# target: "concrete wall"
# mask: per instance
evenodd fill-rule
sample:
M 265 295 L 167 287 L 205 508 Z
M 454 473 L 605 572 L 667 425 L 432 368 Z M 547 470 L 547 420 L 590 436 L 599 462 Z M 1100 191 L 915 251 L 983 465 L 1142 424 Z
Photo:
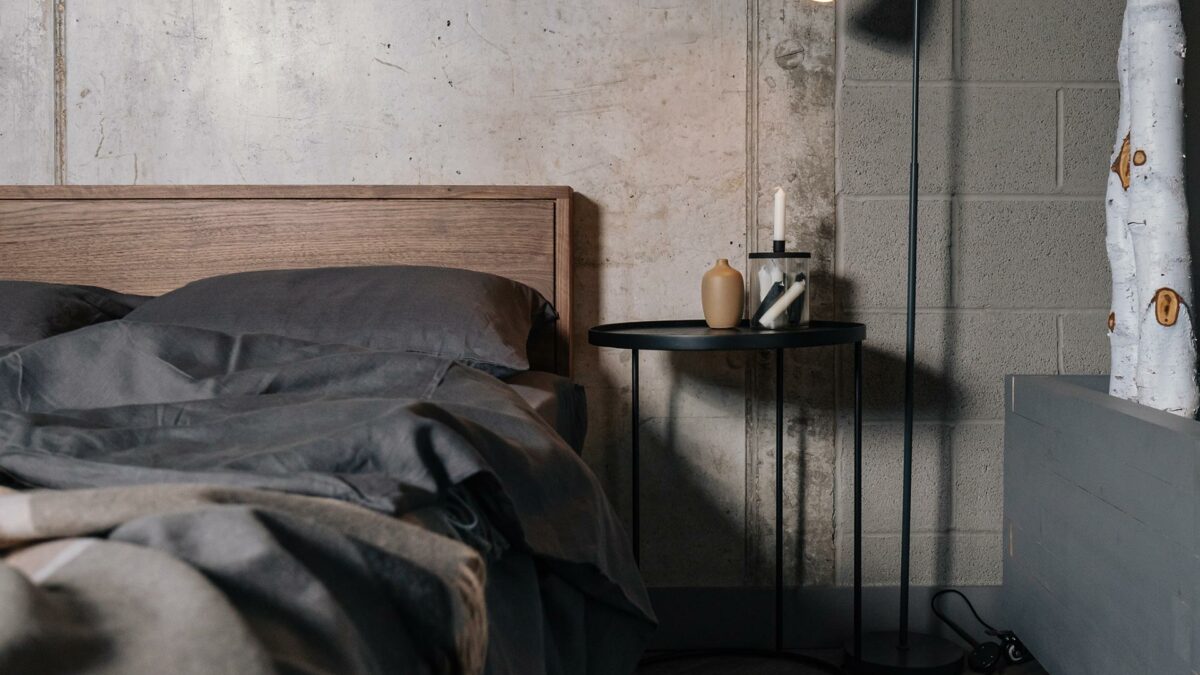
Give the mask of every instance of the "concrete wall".
M 918 356 L 914 501 L 914 583 L 999 583 L 1001 574 L 1003 376 L 1008 373 L 1098 373 L 1107 371 L 1108 348 L 1105 331 L 1109 286 L 1104 240 L 1104 189 L 1118 101 L 1114 65 L 1124 1 L 1050 2 L 1043 0 L 931 0 L 922 62 L 923 98 L 917 349 Z M 892 51 L 854 29 L 866 0 L 839 0 L 837 271 L 842 312 L 869 324 L 866 445 L 867 579 L 888 584 L 897 577 L 904 333 L 904 280 L 911 68 L 908 50 Z M 838 481 L 839 579 L 850 579 L 848 480 Z M 851 447 L 843 441 L 839 453 L 840 478 L 847 479 Z
M 698 278 L 717 256 L 739 260 L 769 238 L 769 189 L 781 183 L 791 190 L 790 237 L 815 255 L 816 316 L 842 316 L 868 322 L 867 580 L 890 584 L 897 564 L 905 206 L 909 103 L 907 53 L 891 53 L 850 27 L 866 0 L 822 4 L 799 0 L 495 0 L 226 3 L 167 0 L 148 6 L 75 0 L 22 0 L 0 4 L 0 182 L 119 183 L 567 183 L 579 190 L 576 248 L 579 327 L 614 320 L 698 316 Z M 1102 196 L 1116 101 L 1113 73 L 1122 1 L 933 0 L 925 57 L 914 582 L 987 584 L 1000 582 L 1002 376 L 1008 373 L 1101 372 L 1108 361 L 1103 326 L 1108 291 Z M 773 368 L 769 356 L 643 354 L 644 569 L 651 585 L 743 585 L 769 581 L 773 556 Z M 789 355 L 786 460 L 788 579 L 808 585 L 849 581 L 850 451 L 845 402 L 850 362 L 827 349 Z M 586 455 L 620 511 L 628 516 L 629 354 L 580 344 L 575 368 L 590 394 L 592 425 Z M 55 60 L 63 75 L 56 99 Z
M 74 0 L 12 0 L 0 4 L 0 183 L 142 183 L 555 183 L 576 187 L 577 328 L 611 320 L 698 317 L 700 276 L 719 256 L 741 261 L 769 227 L 769 201 L 759 197 L 780 183 L 792 190 L 790 228 L 794 242 L 817 253 L 817 278 L 829 279 L 833 258 L 834 8 L 804 0 L 449 0 L 445 2 L 338 0 L 223 3 L 203 0 L 115 3 Z M 771 366 L 739 355 L 647 355 L 643 355 L 644 569 L 652 585 L 736 585 L 770 578 L 773 450 L 772 400 L 746 402 L 746 391 L 771 390 Z M 795 358 L 789 370 L 789 569 L 804 557 L 803 581 L 815 583 L 833 578 L 834 352 L 823 350 Z M 620 511 L 629 514 L 629 353 L 591 348 L 579 340 L 575 370 L 589 390 L 592 421 L 587 456 Z M 818 306 L 830 314 L 833 304 L 826 289 Z M 803 530 L 796 508 L 807 507 Z

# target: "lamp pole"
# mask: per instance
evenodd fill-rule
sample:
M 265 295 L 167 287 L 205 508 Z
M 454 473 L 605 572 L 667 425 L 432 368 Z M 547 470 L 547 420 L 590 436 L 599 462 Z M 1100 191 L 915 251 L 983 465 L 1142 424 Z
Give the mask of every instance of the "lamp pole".
M 854 601 L 855 607 L 854 637 L 846 648 L 846 668 L 850 673 L 877 675 L 957 675 L 961 671 L 964 652 L 957 644 L 936 636 L 911 632 L 909 628 L 912 475 L 915 378 L 915 339 L 919 184 L 919 151 L 921 0 L 912 0 L 912 69 L 911 144 L 909 194 L 906 336 L 904 388 L 902 515 L 898 630 L 894 632 L 880 632 L 863 635 L 861 631 L 861 580 L 856 573 Z M 862 563 L 857 558 L 861 550 L 861 528 L 856 519 L 855 537 L 856 571 Z M 861 513 L 861 488 L 856 484 L 856 514 Z M 897 0 L 876 0 L 876 10 Z
M 905 374 L 904 387 L 903 470 L 902 505 L 902 534 L 901 538 L 899 644 L 901 648 L 907 647 L 908 637 L 911 535 L 911 508 L 915 372 L 915 318 L 917 273 L 919 161 L 919 131 L 920 95 L 919 84 L 920 54 L 920 0 L 913 0 L 913 37 L 912 54 L 913 68 L 912 91 L 910 181 L 909 190 L 908 259 Z

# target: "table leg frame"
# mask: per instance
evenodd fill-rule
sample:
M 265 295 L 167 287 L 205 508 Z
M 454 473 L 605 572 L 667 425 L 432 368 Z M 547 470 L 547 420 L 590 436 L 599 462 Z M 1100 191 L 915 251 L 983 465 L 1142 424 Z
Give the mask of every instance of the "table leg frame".
M 632 392 L 631 396 L 632 436 L 632 525 L 633 551 L 635 562 L 640 566 L 640 446 L 639 438 L 640 434 L 639 387 L 639 351 L 635 348 L 631 353 L 632 367 Z
M 784 349 L 777 349 L 775 356 L 775 508 L 775 615 L 774 619 L 775 629 L 775 651 L 781 651 L 783 647 L 783 570 L 784 566 L 783 553 L 784 544 L 783 535 L 783 438 Z
M 862 530 L 862 413 L 863 393 L 862 370 L 862 341 L 854 342 L 854 410 L 853 421 L 854 455 L 854 524 L 853 541 L 854 557 L 853 580 L 853 643 L 856 656 L 861 650 L 862 630 L 862 568 L 861 564 Z M 783 546 L 783 409 L 784 387 L 784 349 L 775 349 L 775 569 L 774 592 L 774 643 L 776 652 L 783 652 Z M 633 550 L 635 561 L 640 565 L 640 443 L 639 350 L 633 349 L 631 353 L 632 527 Z
M 862 414 L 863 392 L 862 369 L 862 341 L 854 343 L 854 416 L 853 420 L 854 448 L 854 479 L 853 496 L 854 500 L 853 525 L 853 647 L 856 658 L 861 654 L 862 638 L 862 499 L 863 495 L 862 482 L 863 471 L 862 452 Z

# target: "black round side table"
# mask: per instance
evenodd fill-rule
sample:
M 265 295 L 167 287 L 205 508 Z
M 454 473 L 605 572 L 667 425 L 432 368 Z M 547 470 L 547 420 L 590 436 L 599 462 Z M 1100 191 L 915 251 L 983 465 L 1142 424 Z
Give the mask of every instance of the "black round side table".
M 589 330 L 589 343 L 598 346 L 632 350 L 632 465 L 633 543 L 635 559 L 640 562 L 639 405 L 638 378 L 639 350 L 687 351 L 775 350 L 776 447 L 775 452 L 775 652 L 782 654 L 783 638 L 782 594 L 783 588 L 782 484 L 783 476 L 783 370 L 784 349 L 850 344 L 854 344 L 854 450 L 855 462 L 854 477 L 855 523 L 854 552 L 855 636 L 861 635 L 861 470 L 862 343 L 866 333 L 864 324 L 813 320 L 806 328 L 772 330 L 751 328 L 747 321 L 732 329 L 710 329 L 703 320 L 676 320 L 619 323 L 596 326 Z

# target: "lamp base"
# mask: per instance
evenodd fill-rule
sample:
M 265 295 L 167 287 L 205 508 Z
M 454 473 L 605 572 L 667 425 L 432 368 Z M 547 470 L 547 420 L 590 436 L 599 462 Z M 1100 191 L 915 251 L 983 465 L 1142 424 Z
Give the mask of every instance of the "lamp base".
M 855 675 L 959 675 L 963 668 L 964 650 L 954 643 L 939 637 L 920 633 L 909 632 L 906 647 L 900 648 L 898 632 L 878 632 L 863 634 L 861 652 L 855 655 L 853 642 L 847 643 L 845 650 L 846 672 Z

